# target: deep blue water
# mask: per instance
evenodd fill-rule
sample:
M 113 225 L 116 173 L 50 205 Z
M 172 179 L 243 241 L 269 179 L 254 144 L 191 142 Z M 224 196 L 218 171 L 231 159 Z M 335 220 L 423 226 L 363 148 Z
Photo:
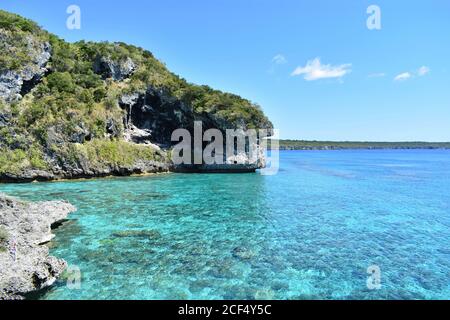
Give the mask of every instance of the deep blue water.
M 71 215 L 72 222 L 58 229 L 51 253 L 79 267 L 82 274 L 81 290 L 70 290 L 62 280 L 41 298 L 48 299 L 307 299 L 450 299 L 450 151 L 437 150 L 401 151 L 384 150 L 380 151 L 281 151 L 281 170 L 275 177 L 256 174 L 174 174 L 138 177 L 14 185 L 0 185 L 0 191 L 29 200 L 67 199 L 79 208 L 78 212 Z M 368 290 L 366 283 L 369 265 L 378 265 L 381 271 L 381 290 Z M 146 230 L 146 234 L 130 233 L 128 237 L 120 236 L 117 232 Z

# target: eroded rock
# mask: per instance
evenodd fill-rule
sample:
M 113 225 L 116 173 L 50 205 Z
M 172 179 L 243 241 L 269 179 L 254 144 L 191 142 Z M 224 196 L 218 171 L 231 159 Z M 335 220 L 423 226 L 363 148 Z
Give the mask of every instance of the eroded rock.
M 27 64 L 16 70 L 0 70 L 0 98 L 9 103 L 21 99 L 21 97 L 30 91 L 42 78 L 48 71 L 46 66 L 51 56 L 51 47 L 48 42 L 40 43 L 32 37 L 26 37 L 27 45 L 27 55 L 31 56 L 31 61 Z M 2 33 L 0 36 L 0 41 L 5 41 L 4 45 L 8 46 L 8 35 Z
M 232 253 L 233 257 L 244 260 L 248 260 L 253 258 L 256 255 L 254 251 L 248 248 L 244 247 L 236 247 L 233 251 Z
M 66 268 L 67 264 L 64 260 L 50 256 L 48 248 L 42 245 L 51 240 L 54 236 L 51 231 L 52 225 L 66 218 L 69 213 L 74 212 L 77 208 L 66 202 L 62 201 L 31 203 L 22 201 L 0 194 L 0 226 L 7 235 L 4 245 L 4 250 L 0 251 L 0 299 L 23 299 L 25 294 L 41 290 L 53 284 Z
M 133 61 L 129 56 L 127 59 L 119 61 L 113 61 L 111 58 L 98 55 L 95 60 L 93 68 L 94 68 L 94 72 L 102 76 L 104 79 L 111 78 L 116 81 L 121 81 L 129 77 L 134 71 L 136 67 L 135 63 Z

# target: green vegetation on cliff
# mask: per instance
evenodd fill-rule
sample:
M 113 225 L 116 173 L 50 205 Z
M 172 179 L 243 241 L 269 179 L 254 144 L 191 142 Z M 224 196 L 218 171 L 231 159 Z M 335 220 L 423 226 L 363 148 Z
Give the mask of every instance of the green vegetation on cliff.
M 96 43 L 84 41 L 69 43 L 43 30 L 34 22 L 16 15 L 0 10 L 0 174 L 18 174 L 26 170 L 51 170 L 55 163 L 63 167 L 69 163 L 79 167 L 84 160 L 90 161 L 89 166 L 107 167 L 124 165 L 141 160 L 168 161 L 148 145 L 139 145 L 124 141 L 127 110 L 119 105 L 121 97 L 128 94 L 143 94 L 150 88 L 162 91 L 173 100 L 186 105 L 193 118 L 204 116 L 235 127 L 254 128 L 272 128 L 271 124 L 258 106 L 239 96 L 214 90 L 207 86 L 194 85 L 172 73 L 148 51 L 125 43 Z M 7 75 L 12 72 L 23 79 L 23 83 L 16 83 Z M 15 92 L 9 88 L 18 87 Z M 31 69 L 35 74 L 29 74 Z M 20 93 L 21 97 L 15 98 Z
M 46 39 L 46 32 L 40 29 L 37 24 L 32 21 L 10 13 L 0 10 L 0 70 L 17 70 L 28 63 L 32 62 L 32 56 L 28 54 L 28 47 L 29 43 L 26 38 L 28 35 L 32 34 L 34 38 L 42 39 Z M 9 45 L 13 42 L 13 46 Z

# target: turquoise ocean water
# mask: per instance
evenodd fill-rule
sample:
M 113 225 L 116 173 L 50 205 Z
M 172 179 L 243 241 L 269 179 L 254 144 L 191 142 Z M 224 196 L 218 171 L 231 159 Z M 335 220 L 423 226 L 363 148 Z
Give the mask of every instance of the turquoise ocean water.
M 70 290 L 62 280 L 40 298 L 47 299 L 360 299 L 450 299 L 450 151 L 436 150 L 404 151 L 291 151 L 281 152 L 281 170 L 275 177 L 256 174 L 172 174 L 143 177 L 117 178 L 67 182 L 0 185 L 0 191 L 29 200 L 66 199 L 80 209 L 70 216 L 71 221 L 57 230 L 51 253 L 80 268 L 82 277 L 80 290 Z M 367 267 L 377 264 L 381 271 L 381 290 L 370 290 L 367 286 Z

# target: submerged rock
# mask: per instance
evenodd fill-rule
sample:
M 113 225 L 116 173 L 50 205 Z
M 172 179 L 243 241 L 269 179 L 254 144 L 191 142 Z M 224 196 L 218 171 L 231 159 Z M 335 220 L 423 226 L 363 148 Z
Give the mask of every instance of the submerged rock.
M 232 253 L 233 257 L 238 258 L 244 260 L 248 260 L 254 257 L 255 256 L 255 252 L 250 249 L 243 247 L 236 247 L 233 251 Z
M 116 232 L 111 235 L 114 237 L 120 238 L 133 237 L 140 238 L 149 239 L 153 240 L 161 238 L 161 234 L 156 230 L 128 230 L 126 231 L 122 231 Z
M 51 226 L 65 219 L 69 213 L 73 212 L 77 209 L 70 204 L 62 201 L 32 203 L 24 202 L 0 193 L 0 227 L 3 231 L 2 244 L 3 250 L 0 250 L 0 299 L 23 299 L 26 294 L 41 290 L 53 284 L 65 269 L 67 265 L 65 261 L 49 255 L 49 250 L 44 244 L 50 241 L 54 236 L 51 231 Z

